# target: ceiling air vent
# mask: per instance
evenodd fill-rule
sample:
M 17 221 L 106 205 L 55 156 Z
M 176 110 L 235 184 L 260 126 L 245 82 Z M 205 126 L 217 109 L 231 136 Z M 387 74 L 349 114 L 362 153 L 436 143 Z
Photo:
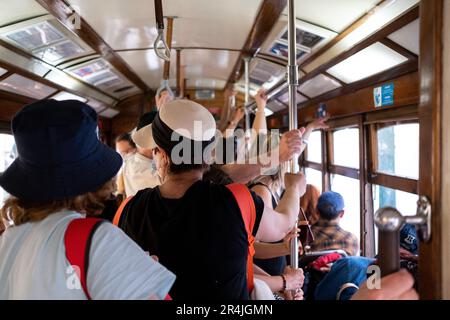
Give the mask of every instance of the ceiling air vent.
M 196 99 L 201 100 L 211 100 L 215 98 L 215 92 L 214 90 L 210 90 L 205 89 L 201 90 L 196 90 L 195 95 Z
M 297 55 L 297 60 L 306 58 L 310 53 L 322 46 L 331 39 L 337 35 L 335 32 L 323 28 L 297 19 L 296 24 Z M 280 31 L 281 31 L 266 49 L 266 53 L 287 59 L 288 57 L 288 41 L 287 22 L 286 20 L 282 27 L 280 27 Z

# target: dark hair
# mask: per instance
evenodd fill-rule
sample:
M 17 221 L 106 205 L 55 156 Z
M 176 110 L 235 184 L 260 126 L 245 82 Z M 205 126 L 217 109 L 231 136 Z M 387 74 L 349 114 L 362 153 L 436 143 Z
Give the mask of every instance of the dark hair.
M 209 169 L 209 165 L 204 163 L 202 164 L 187 164 L 183 163 L 179 164 L 174 164 L 170 162 L 169 172 L 173 174 L 177 174 L 186 172 L 194 170 L 201 170 L 205 171 Z
M 129 143 L 133 148 L 136 148 L 136 145 L 132 139 L 131 134 L 129 133 L 125 133 L 118 136 L 117 137 L 115 141 L 116 143 L 118 142 L 125 141 Z

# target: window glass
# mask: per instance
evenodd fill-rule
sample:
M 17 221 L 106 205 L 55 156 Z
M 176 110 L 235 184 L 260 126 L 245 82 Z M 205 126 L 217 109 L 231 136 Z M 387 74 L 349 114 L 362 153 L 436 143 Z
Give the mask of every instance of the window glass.
M 375 185 L 373 188 L 374 213 L 380 208 L 389 206 L 394 207 L 404 216 L 412 215 L 416 214 L 418 195 L 388 188 L 386 187 Z M 378 251 L 378 229 L 375 224 L 375 247 L 377 253 Z
M 13 136 L 9 134 L 0 134 L 0 174 L 5 171 L 8 166 L 13 162 L 16 153 L 15 149 L 14 140 Z M 5 190 L 0 187 L 0 207 L 2 207 L 4 202 L 8 196 Z
M 311 184 L 318 188 L 321 192 L 323 190 L 322 187 L 322 172 L 311 168 L 305 168 L 305 173 L 308 185 L 309 184 Z
M 354 179 L 340 175 L 333 174 L 331 177 L 331 189 L 332 191 L 340 193 L 344 199 L 345 207 L 345 212 L 343 218 L 341 219 L 340 226 L 345 230 L 353 233 L 360 240 L 360 185 L 359 180 Z
M 348 167 L 355 168 L 359 168 L 359 128 L 345 128 L 347 129 L 338 130 L 333 132 L 333 142 L 334 140 L 333 149 L 334 160 L 333 164 Z
M 419 177 L 419 123 L 413 123 L 411 124 L 404 124 L 386 127 L 377 130 L 378 166 L 377 171 L 383 173 L 416 179 Z
M 308 141 L 307 149 L 306 151 L 307 157 L 306 157 L 308 161 L 319 163 L 322 163 L 322 150 L 321 131 L 315 131 L 310 134 Z

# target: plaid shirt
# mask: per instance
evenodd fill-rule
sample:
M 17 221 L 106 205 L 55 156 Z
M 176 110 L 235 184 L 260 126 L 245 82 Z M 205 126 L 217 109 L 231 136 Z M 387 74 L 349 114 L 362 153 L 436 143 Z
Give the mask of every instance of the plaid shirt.
M 311 246 L 311 251 L 336 250 L 342 249 L 349 255 L 353 256 L 359 254 L 359 245 L 358 240 L 355 235 L 342 229 L 339 225 L 337 221 L 329 221 L 321 219 L 316 223 L 312 227 L 312 229 L 315 239 Z

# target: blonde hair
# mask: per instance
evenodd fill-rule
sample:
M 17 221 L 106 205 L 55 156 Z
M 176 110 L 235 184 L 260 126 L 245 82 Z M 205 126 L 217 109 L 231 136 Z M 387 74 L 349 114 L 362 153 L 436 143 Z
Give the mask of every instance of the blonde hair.
M 0 217 L 6 225 L 13 225 L 17 226 L 29 222 L 35 222 L 40 221 L 52 214 L 64 210 L 71 210 L 89 215 L 100 215 L 104 207 L 104 201 L 106 201 L 116 189 L 115 179 L 111 179 L 98 189 L 96 191 L 90 192 L 71 198 L 60 200 L 56 200 L 44 203 L 34 203 L 26 201 L 13 197 L 8 198 L 4 205 L 0 210 Z

